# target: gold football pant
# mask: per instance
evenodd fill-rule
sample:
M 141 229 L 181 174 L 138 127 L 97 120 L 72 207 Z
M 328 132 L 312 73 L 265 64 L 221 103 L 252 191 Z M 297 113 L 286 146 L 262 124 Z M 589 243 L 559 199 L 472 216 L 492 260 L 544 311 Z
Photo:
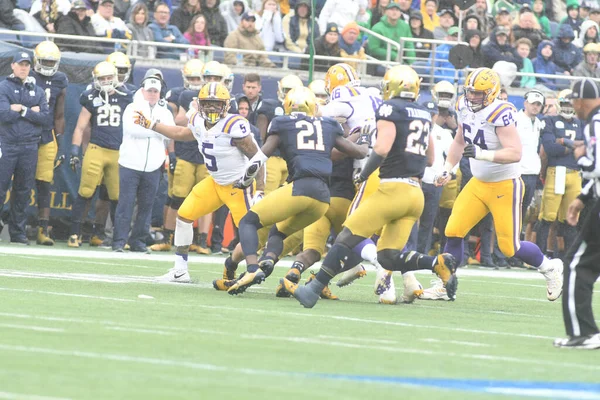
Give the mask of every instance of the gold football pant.
M 119 156 L 119 150 L 113 150 L 104 148 L 94 144 L 90 144 L 87 149 L 83 158 L 81 173 L 81 179 L 78 194 L 82 197 L 87 199 L 91 198 L 99 185 L 103 182 L 107 189 L 109 200 L 116 201 L 119 197 L 119 166 L 118 162 Z
M 564 223 L 566 219 L 567 211 L 570 204 L 581 193 L 582 185 L 582 180 L 579 172 L 574 170 L 567 169 L 565 180 L 565 187 L 564 194 L 555 194 L 556 167 L 548 167 L 546 177 L 542 198 L 540 218 L 538 219 L 552 222 L 558 219 L 559 222 Z

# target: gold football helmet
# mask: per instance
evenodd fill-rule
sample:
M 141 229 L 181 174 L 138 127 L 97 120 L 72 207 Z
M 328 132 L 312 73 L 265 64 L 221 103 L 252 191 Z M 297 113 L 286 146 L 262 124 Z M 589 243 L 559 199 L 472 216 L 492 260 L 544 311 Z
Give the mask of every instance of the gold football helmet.
M 405 99 L 417 100 L 420 92 L 420 87 L 421 79 L 415 71 L 411 67 L 404 65 L 399 65 L 389 69 L 384 76 L 381 85 L 382 96 L 383 100 L 387 100 L 398 97 Z
M 327 102 L 329 97 L 325 89 L 325 81 L 323 80 L 313 80 L 308 86 L 309 89 L 314 93 L 317 100 L 317 104 L 320 105 L 325 105 Z
M 223 64 L 222 63 L 223 75 L 224 73 L 224 78 L 223 82 L 231 94 L 233 90 L 233 85 L 235 77 L 235 76 L 232 71 L 227 65 Z
M 283 102 L 284 114 L 289 115 L 292 113 L 303 113 L 309 116 L 315 116 L 317 111 L 317 100 L 313 92 L 309 89 L 303 86 L 298 86 L 288 91 Z
M 456 90 L 453 84 L 447 81 L 441 81 L 435 84 L 431 92 L 433 101 L 438 107 L 442 108 L 449 109 L 456 94 Z
M 467 77 L 464 86 L 464 91 L 466 104 L 471 111 L 476 112 L 488 106 L 498 97 L 501 88 L 499 75 L 496 72 L 489 68 L 478 68 L 470 73 Z
M 283 103 L 288 91 L 294 88 L 304 86 L 300 78 L 295 75 L 291 74 L 287 75 L 278 81 L 278 87 L 277 96 L 279 101 Z
M 202 70 L 202 77 L 204 82 L 207 83 L 214 82 L 218 82 L 223 83 L 225 76 L 225 72 L 222 64 L 216 61 L 208 61 L 204 66 Z
M 98 63 L 92 72 L 94 88 L 98 90 L 107 94 L 115 90 L 119 85 L 117 69 L 112 63 L 105 61 Z
M 121 85 L 125 83 L 129 80 L 130 75 L 132 66 L 128 56 L 123 53 L 119 52 L 113 52 L 107 57 L 106 61 L 112 63 L 116 67 L 119 81 Z
M 204 65 L 200 60 L 196 59 L 191 59 L 184 64 L 182 71 L 183 83 L 185 88 L 191 90 L 199 90 L 203 87 L 203 82 L 202 73 Z
M 348 85 L 353 87 L 360 86 L 361 81 L 358 75 L 353 67 L 347 64 L 343 63 L 338 63 L 329 68 L 325 76 L 325 89 L 327 94 L 331 94 L 334 89 L 339 86 L 344 86 Z
M 216 82 L 208 82 L 200 90 L 198 96 L 198 110 L 202 118 L 212 125 L 216 124 L 219 120 L 227 115 L 230 105 L 230 93 L 223 83 Z
M 34 70 L 38 73 L 45 76 L 53 76 L 58 70 L 61 57 L 61 53 L 58 47 L 51 41 L 43 41 L 37 45 L 34 51 Z
M 558 93 L 557 104 L 557 114 L 566 119 L 572 119 L 575 113 L 574 108 L 569 97 L 572 93 L 572 89 L 564 89 Z

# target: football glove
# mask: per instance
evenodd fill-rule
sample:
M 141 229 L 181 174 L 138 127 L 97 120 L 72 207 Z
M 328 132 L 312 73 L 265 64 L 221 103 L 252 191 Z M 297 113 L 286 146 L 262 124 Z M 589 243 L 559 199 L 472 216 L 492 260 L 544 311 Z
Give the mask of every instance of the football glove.
M 54 167 L 52 168 L 56 169 L 61 166 L 64 161 L 65 161 L 66 157 L 64 154 L 57 157 L 54 162 Z
M 353 178 L 353 182 L 355 186 L 357 186 L 361 184 L 363 182 L 367 180 L 361 173 L 363 171 L 356 173 Z
M 463 157 L 472 158 L 477 158 L 477 154 L 478 150 L 482 150 L 478 147 L 470 143 L 465 146 L 463 153 Z
M 445 170 L 439 174 L 437 174 L 434 178 L 434 185 L 438 187 L 447 184 L 452 178 L 452 177 L 451 173 Z
M 135 111 L 134 116 L 134 123 L 143 127 L 147 129 L 153 130 L 154 126 L 160 121 L 154 121 L 145 117 L 142 112 L 138 111 Z
M 371 147 L 372 139 L 376 134 L 377 130 L 376 125 L 370 123 L 366 123 L 361 129 L 360 131 L 360 135 L 356 143 L 357 145 L 368 144 L 369 147 Z
M 79 173 L 81 166 L 81 162 L 79 156 L 71 155 L 70 160 L 70 167 L 75 173 Z
M 173 152 L 169 152 L 168 156 L 169 158 L 169 172 L 173 174 L 175 170 L 177 161 L 176 156 L 177 155 Z
M 252 183 L 257 175 L 261 165 L 261 162 L 255 161 L 248 166 L 245 173 L 243 177 L 233 184 L 233 187 L 239 189 L 244 189 L 252 185 Z

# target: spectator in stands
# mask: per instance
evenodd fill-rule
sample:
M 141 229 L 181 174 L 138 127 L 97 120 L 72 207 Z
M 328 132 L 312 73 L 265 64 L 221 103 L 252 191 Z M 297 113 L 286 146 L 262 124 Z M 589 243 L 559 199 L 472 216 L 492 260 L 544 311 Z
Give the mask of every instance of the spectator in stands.
M 202 14 L 197 14 L 192 19 L 188 28 L 184 33 L 184 36 L 188 41 L 191 45 L 209 46 L 211 45 L 210 38 L 208 34 L 206 20 L 205 16 Z M 202 52 L 201 50 L 197 49 L 192 51 L 195 57 L 198 57 L 198 54 Z
M 533 61 L 535 73 L 539 74 L 556 75 L 565 73 L 569 73 L 561 70 L 552 60 L 554 44 L 550 40 L 545 40 L 538 45 L 537 56 Z M 555 78 L 546 78 L 538 77 L 537 80 L 539 85 L 541 85 L 550 90 L 558 90 L 557 82 Z
M 520 7 L 520 4 L 516 4 L 512 1 L 508 0 L 499 0 L 494 2 L 494 4 L 492 8 L 492 15 L 496 16 L 502 12 L 508 12 L 509 14 L 516 13 Z
M 234 49 L 255 50 L 264 51 L 265 47 L 255 27 L 256 17 L 254 11 L 249 11 L 243 14 L 239 27 L 228 35 L 225 40 L 224 47 Z M 245 66 L 275 67 L 275 65 L 266 55 L 249 53 L 243 55 L 243 62 Z M 236 52 L 225 52 L 224 62 L 229 65 L 237 65 Z
M 401 19 L 401 11 L 399 3 L 391 3 L 387 6 L 385 15 L 372 29 L 374 32 L 384 36 L 398 43 L 402 37 L 412 37 L 411 31 L 409 25 Z M 386 60 L 388 44 L 372 35 L 369 39 L 369 45 L 368 50 L 370 55 L 380 60 Z M 409 64 L 413 62 L 415 55 L 414 50 L 414 46 L 412 42 L 404 42 L 404 54 L 401 55 L 404 63 Z M 396 60 L 398 56 L 396 47 L 391 46 L 390 52 L 391 56 L 391 60 Z
M 508 101 L 508 93 L 506 89 L 507 88 L 502 87 L 498 96 L 498 99 L 502 101 Z
M 130 22 L 126 25 L 132 33 L 132 39 L 142 41 L 154 41 L 154 35 L 152 31 L 148 26 L 149 20 L 149 12 L 147 7 L 144 3 L 140 2 L 134 5 L 130 18 Z M 134 44 L 132 50 L 132 55 L 135 55 L 139 57 L 150 58 L 154 58 L 156 54 L 156 48 L 152 46 L 138 44 Z
M 263 0 L 261 9 L 257 13 L 257 19 L 260 19 L 260 24 L 256 24 L 260 26 L 260 36 L 263 41 L 266 50 L 269 51 L 277 50 L 277 48 L 283 45 L 284 41 L 282 22 L 282 17 L 276 0 Z
M 473 57 L 471 62 L 469 65 L 470 68 L 477 68 L 486 67 L 485 58 L 481 49 L 481 44 L 483 36 L 482 32 L 478 30 L 466 30 L 464 34 L 464 39 L 468 44 L 473 53 Z
M 549 18 L 545 14 L 545 4 L 544 0 L 534 0 L 533 3 L 532 10 L 538 21 L 545 35 L 550 38 L 552 35 Z
M 600 23 L 600 8 L 595 8 L 597 9 L 593 9 L 590 11 L 589 20 L 596 22 L 596 24 Z M 585 21 L 584 22 L 585 24 Z
M 367 58 L 362 40 L 358 40 L 360 32 L 357 22 L 351 22 L 343 28 L 339 37 L 339 45 L 341 57 L 350 58 L 354 58 L 364 60 Z M 358 65 L 357 63 L 348 63 L 356 69 Z
M 201 13 L 201 7 L 200 0 L 182 0 L 182 1 L 179 7 L 173 10 L 169 23 L 175 26 L 182 32 L 187 31 L 193 18 Z
M 426 0 L 421 2 L 421 6 L 420 10 L 423 18 L 423 25 L 424 29 L 428 30 L 433 32 L 434 29 L 440 25 L 439 17 L 437 14 L 438 3 L 437 0 Z
M 495 25 L 496 27 L 501 26 L 507 27 L 508 29 L 512 29 L 513 23 L 513 18 L 511 14 L 506 7 L 499 10 L 499 11 L 495 16 Z
M 478 18 L 481 25 L 479 29 L 487 36 L 495 26 L 494 20 L 488 11 L 488 6 L 486 0 L 476 0 L 474 5 L 467 9 L 467 15 L 474 15 Z
M 147 7 L 150 14 L 153 14 L 155 10 L 157 5 L 162 2 L 163 2 L 168 5 L 170 12 L 172 8 L 172 4 L 171 0 L 162 1 L 160 0 L 132 0 L 132 2 L 128 16 L 129 17 L 133 6 L 140 3 L 144 3 Z
M 389 3 L 397 3 L 400 7 L 401 15 L 401 19 L 408 24 L 409 22 L 410 16 L 412 11 L 414 11 L 411 7 L 411 0 L 401 0 L 393 1 L 393 0 Z
M 495 63 L 499 61 L 505 61 L 514 63 L 517 67 L 517 69 L 521 69 L 523 65 L 523 62 L 520 56 L 516 53 L 516 49 L 511 46 L 508 40 L 509 30 L 503 26 L 499 26 L 494 29 L 490 35 L 488 43 L 482 46 L 482 51 L 485 57 L 488 68 L 492 68 Z
M 122 39 L 127 38 L 131 38 L 131 34 L 124 21 L 119 18 L 114 16 L 114 0 L 100 0 L 97 13 L 91 17 L 91 21 L 97 36 Z
M 148 25 L 152 31 L 156 42 L 166 43 L 189 44 L 188 40 L 183 35 L 176 26 L 169 24 L 170 15 L 169 6 L 165 3 L 160 3 L 156 5 L 154 15 L 154 21 Z M 168 49 L 168 47 L 158 47 L 157 54 L 159 58 L 170 58 L 179 59 L 179 55 L 184 51 L 180 49 Z
M 314 23 L 314 32 L 311 32 L 310 18 L 311 12 L 310 0 L 298 0 L 295 9 L 291 11 L 282 19 L 282 24 L 286 50 L 295 53 L 304 53 L 308 47 L 311 40 L 314 40 L 320 36 L 318 24 Z
M 366 12 L 366 2 L 361 0 L 326 0 L 325 4 L 319 17 L 319 29 L 322 33 L 326 30 L 329 23 L 335 23 L 339 29 L 341 29 L 350 22 L 364 22 L 368 21 L 369 16 Z
M 583 59 L 582 49 L 576 46 L 572 43 L 574 39 L 574 33 L 572 27 L 568 24 L 561 24 L 557 37 L 554 41 L 553 62 L 561 69 L 572 73 L 572 71 Z
M 83 0 L 76 0 L 73 4 L 70 11 L 67 15 L 60 18 L 57 23 L 57 33 L 67 35 L 80 37 L 91 36 L 96 36 L 96 34 L 90 18 L 87 14 L 88 9 Z M 69 39 L 57 38 L 56 43 L 59 47 L 61 51 L 84 52 L 100 53 L 104 52 L 102 46 L 90 46 L 80 40 L 74 39 Z
M 0 0 L 0 28 L 21 31 L 25 30 L 25 26 L 14 14 L 15 5 L 12 0 Z
M 99 5 L 99 0 L 84 0 L 87 10 L 86 9 L 86 14 L 91 17 L 93 15 L 96 13 Z
M 561 24 L 568 24 L 572 27 L 574 31 L 579 31 L 580 27 L 584 20 L 579 16 L 579 0 L 567 0 L 567 16 L 561 22 Z
M 44 29 L 50 33 L 56 33 L 56 23 L 61 16 L 67 15 L 71 8 L 71 3 L 67 0 L 35 0 L 32 4 L 30 11 L 30 13 L 40 24 Z
M 411 15 L 409 20 L 411 32 L 413 38 L 434 39 L 432 32 L 428 30 L 423 27 L 423 17 L 420 12 L 414 11 Z M 422 59 L 428 59 L 430 55 L 431 51 L 431 43 L 421 42 L 414 42 L 415 51 L 415 55 L 419 61 L 424 61 Z
M 468 15 L 464 18 L 463 27 L 464 30 L 478 30 L 482 32 L 483 32 L 483 28 L 480 19 L 476 15 L 472 14 Z
M 250 112 L 250 100 L 244 95 L 240 96 L 236 100 L 238 108 L 238 114 L 247 119 L 249 118 Z M 254 125 L 250 124 L 250 128 L 257 143 L 259 147 L 262 146 L 262 142 L 260 134 L 260 130 Z
M 385 10 L 387 6 L 391 0 L 377 0 L 375 6 L 367 11 L 371 15 L 369 20 L 365 27 L 370 28 L 380 21 L 381 17 L 385 14 Z
M 212 44 L 218 46 L 223 46 L 225 38 L 226 38 L 228 33 L 227 28 L 227 24 L 219 9 L 220 0 L 204 0 L 202 7 L 202 12 L 206 18 L 208 31 Z
M 518 71 L 525 73 L 533 73 L 535 72 L 532 61 L 529 58 L 530 53 L 533 46 L 532 42 L 527 38 L 521 38 L 515 42 L 515 47 L 518 55 L 522 58 L 523 62 L 523 67 Z M 533 88 L 536 83 L 535 77 L 531 76 L 522 76 L 518 87 L 525 88 Z
M 315 40 L 314 49 L 315 55 L 334 57 L 341 57 L 341 51 L 339 43 L 339 29 L 335 23 L 329 23 L 326 27 L 326 31 L 322 36 Z M 321 60 L 315 59 L 314 64 L 314 70 L 319 71 L 326 72 L 329 68 L 338 62 L 334 60 Z M 302 69 L 305 70 L 308 68 L 308 59 L 302 59 Z M 305 51 L 308 53 L 309 49 Z
M 583 52 L 584 56 L 584 60 L 573 70 L 572 75 L 576 76 L 594 78 L 600 78 L 600 70 L 598 67 L 599 56 L 600 50 L 600 44 L 593 43 L 589 43 L 584 47 Z
M 438 12 L 439 20 L 439 26 L 436 26 L 433 32 L 434 39 L 439 40 L 443 40 L 447 37 L 450 28 L 455 25 L 456 21 L 455 16 L 452 10 L 445 9 Z
M 577 47 L 583 48 L 586 44 L 591 43 L 599 43 L 599 24 L 591 20 L 587 20 L 582 23 L 580 29 L 579 33 L 576 38 L 573 42 Z
M 236 30 L 240 24 L 242 16 L 249 9 L 248 5 L 245 0 L 234 0 L 225 4 L 222 14 L 225 19 L 227 26 L 228 34 Z
M 458 27 L 451 27 L 448 32 L 448 35 L 445 39 L 446 43 L 437 46 L 434 54 L 430 57 L 429 64 L 432 68 L 434 74 L 435 82 L 438 82 L 444 80 L 452 82 L 454 81 L 456 70 L 454 66 L 449 61 L 449 53 L 454 45 L 452 44 L 458 40 L 458 35 L 459 31 Z M 436 58 L 433 60 L 433 55 Z
M 115 0 L 114 9 L 114 15 L 124 20 L 128 20 L 129 15 L 130 17 L 130 12 L 129 12 L 132 5 L 130 0 Z
M 536 49 L 539 43 L 547 38 L 544 34 L 531 9 L 527 8 L 522 8 L 516 24 L 512 27 L 513 42 L 525 37 L 531 40 L 534 49 Z M 531 58 L 535 57 L 535 52 L 531 52 L 530 57 Z M 572 35 L 572 28 L 571 33 Z

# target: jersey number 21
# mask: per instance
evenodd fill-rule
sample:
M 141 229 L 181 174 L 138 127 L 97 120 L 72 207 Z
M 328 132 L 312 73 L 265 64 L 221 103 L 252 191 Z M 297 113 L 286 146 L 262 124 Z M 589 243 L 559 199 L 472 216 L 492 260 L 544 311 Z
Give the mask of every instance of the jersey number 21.
M 297 150 L 310 150 L 325 151 L 321 121 L 317 120 L 313 121 L 312 123 L 304 120 L 296 121 L 295 127 L 299 130 L 297 134 Z M 310 137 L 316 134 L 316 141 Z

